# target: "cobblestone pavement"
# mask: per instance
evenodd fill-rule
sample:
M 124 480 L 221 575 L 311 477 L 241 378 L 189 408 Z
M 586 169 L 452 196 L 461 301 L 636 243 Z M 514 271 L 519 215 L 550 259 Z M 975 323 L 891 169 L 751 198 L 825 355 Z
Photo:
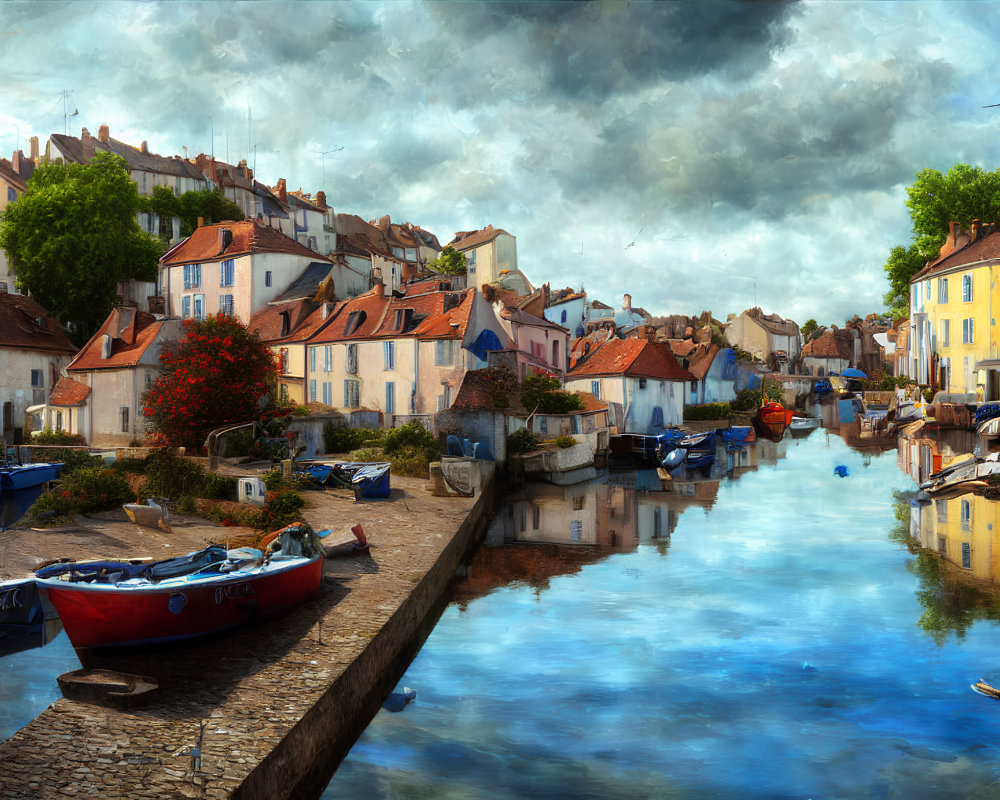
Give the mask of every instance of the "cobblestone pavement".
M 314 600 L 254 628 L 236 631 L 211 641 L 104 658 L 92 665 L 153 677 L 159 681 L 159 691 L 147 705 L 129 712 L 62 698 L 0 746 L 0 798 L 99 797 L 106 798 L 229 797 L 321 699 L 403 605 L 439 559 L 475 505 L 474 498 L 436 497 L 427 492 L 428 481 L 393 476 L 391 498 L 356 502 L 352 494 L 341 490 L 308 491 L 304 518 L 317 529 L 345 530 L 361 522 L 372 546 L 369 555 L 327 560 L 320 592 Z M 40 562 L 59 557 L 170 556 L 197 549 L 227 530 L 195 518 L 177 518 L 170 533 L 132 525 L 122 513 L 78 520 L 73 526 L 45 531 L 23 529 L 0 532 L 0 573 L 22 575 Z

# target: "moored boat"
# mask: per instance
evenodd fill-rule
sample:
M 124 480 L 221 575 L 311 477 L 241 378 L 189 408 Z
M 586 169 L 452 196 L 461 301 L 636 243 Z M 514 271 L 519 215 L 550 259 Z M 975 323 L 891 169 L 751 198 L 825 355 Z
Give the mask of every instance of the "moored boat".
M 70 641 L 77 650 L 140 645 L 184 640 L 224 631 L 296 605 L 316 595 L 321 580 L 324 554 L 319 538 L 306 524 L 283 529 L 267 555 L 244 548 L 229 552 L 215 545 L 177 558 L 139 564 L 123 561 L 57 563 L 36 571 L 36 584 L 58 613 Z
M 0 466 L 0 490 L 13 490 L 24 489 L 40 485 L 54 479 L 63 465 L 62 463 L 37 463 L 20 465 L 8 464 Z
M 793 411 L 784 407 L 780 402 L 767 402 L 762 405 L 755 414 L 752 420 L 754 428 L 758 435 L 776 442 L 781 440 L 794 415 Z

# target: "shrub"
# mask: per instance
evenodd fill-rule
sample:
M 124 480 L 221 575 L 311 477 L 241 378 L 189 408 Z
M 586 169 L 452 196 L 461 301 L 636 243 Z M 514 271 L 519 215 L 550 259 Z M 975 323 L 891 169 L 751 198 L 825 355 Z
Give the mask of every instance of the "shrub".
M 220 475 L 216 473 L 207 473 L 203 486 L 200 493 L 202 497 L 219 500 L 233 501 L 237 501 L 237 482 L 236 478 Z
M 526 428 L 522 428 L 507 437 L 507 450 L 508 454 L 513 455 L 530 452 L 538 448 L 541 442 L 541 437 Z
M 70 516 L 76 513 L 89 513 L 114 509 L 133 499 L 133 490 L 120 474 L 103 466 L 80 467 L 67 475 L 55 487 L 38 498 L 28 512 L 31 517 L 37 519 L 42 512 L 53 511 L 62 516 Z
M 178 456 L 175 450 L 166 447 L 156 449 L 144 460 L 143 471 L 146 477 L 142 490 L 148 495 L 156 495 L 176 499 L 184 495 L 197 496 L 202 489 L 207 478 L 205 470 L 197 464 Z
M 438 440 L 419 422 L 414 420 L 386 433 L 384 440 L 383 449 L 386 454 L 391 455 L 404 452 L 408 450 L 425 455 L 428 461 L 436 460 L 441 455 Z
M 730 411 L 730 403 L 709 403 L 697 405 L 684 405 L 684 419 L 689 420 L 719 420 L 728 418 Z
M 546 414 L 558 414 L 583 409 L 583 403 L 578 396 L 561 390 L 560 379 L 541 374 L 525 376 L 521 384 L 521 401 L 526 409 Z
M 577 443 L 576 439 L 572 436 L 568 435 L 562 435 L 555 438 L 552 442 L 559 448 L 568 448 L 576 445 Z
M 75 434 L 70 434 L 64 431 L 53 431 L 48 428 L 46 428 L 33 437 L 33 443 L 40 445 L 75 446 L 86 446 L 86 441 L 83 436 Z
M 104 467 L 104 460 L 98 456 L 92 456 L 85 450 L 67 450 L 65 451 L 51 451 L 46 455 L 46 459 L 57 462 L 62 462 L 63 466 L 59 473 L 60 478 L 64 478 L 70 473 L 83 468 Z
M 347 453 L 371 442 L 381 443 L 384 439 L 386 432 L 379 429 L 357 428 L 327 422 L 324 426 L 324 448 L 327 453 Z
M 292 489 L 283 489 L 272 495 L 268 495 L 266 507 L 273 520 L 275 527 L 280 527 L 295 521 L 299 518 L 299 511 L 305 504 L 303 497 L 296 491 Z

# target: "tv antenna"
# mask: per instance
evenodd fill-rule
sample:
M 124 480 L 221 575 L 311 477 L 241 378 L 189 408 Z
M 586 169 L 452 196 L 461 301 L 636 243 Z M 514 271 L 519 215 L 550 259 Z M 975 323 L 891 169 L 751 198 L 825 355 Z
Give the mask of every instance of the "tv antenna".
M 636 245 L 636 241 L 638 237 L 644 229 L 643 225 L 635 235 L 630 243 L 626 245 L 625 249 L 628 250 Z
M 322 182 L 324 189 L 326 184 L 325 167 L 325 155 L 339 152 L 345 148 L 342 146 L 330 150 L 322 151 L 318 151 L 322 158 Z
M 74 107 L 72 112 L 69 111 L 69 105 L 72 93 L 72 91 L 64 89 L 61 94 L 63 102 L 64 112 L 64 135 L 68 134 L 68 118 L 79 115 L 78 109 Z

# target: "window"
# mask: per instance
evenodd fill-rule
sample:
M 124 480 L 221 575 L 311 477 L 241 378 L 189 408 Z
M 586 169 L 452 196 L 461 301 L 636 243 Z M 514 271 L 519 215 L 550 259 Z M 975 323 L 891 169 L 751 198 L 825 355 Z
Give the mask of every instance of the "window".
M 348 344 L 347 349 L 345 371 L 349 374 L 357 374 L 357 344 Z
M 570 537 L 572 542 L 579 542 L 582 538 L 582 521 L 575 520 L 570 522 Z
M 963 302 L 971 302 L 973 298 L 973 291 L 971 275 L 967 274 L 962 276 L 962 286 Z
M 388 341 L 383 343 L 384 347 L 384 369 L 389 370 L 394 370 L 394 341 Z
M 548 434 L 547 422 L 548 418 L 543 415 L 537 417 L 538 425 L 538 433 L 544 434 Z
M 600 399 L 600 381 L 596 380 L 591 382 L 591 393 L 595 398 Z
M 585 503 L 586 495 L 577 495 L 572 498 L 572 506 L 573 510 L 583 510 L 585 507 Z
M 310 402 L 316 402 L 317 398 L 317 384 L 315 379 L 310 379 L 309 384 L 309 398 Z M 314 350 L 313 353 L 314 356 Z
M 265 287 L 272 287 L 272 272 L 269 270 L 265 272 Z
M 309 364 L 310 372 L 315 372 L 316 370 L 317 356 L 316 358 L 317 347 L 309 347 Z
M 938 302 L 943 304 L 948 302 L 948 278 L 940 278 L 938 281 Z
M 638 384 L 638 388 L 641 390 L 646 388 L 647 384 L 647 379 L 645 378 L 639 378 Z
M 283 403 L 287 403 L 289 398 L 289 394 L 288 385 L 284 383 L 281 383 L 279 389 L 279 400 Z
M 182 312 L 181 314 L 182 318 L 186 319 L 190 318 L 191 314 L 191 295 L 186 295 L 182 297 Z
M 222 262 L 220 266 L 220 287 L 226 287 L 233 286 L 234 280 L 234 259 L 229 259 Z
M 971 569 L 971 544 L 968 542 L 962 542 L 961 549 L 962 567 L 966 569 Z
M 226 294 L 224 295 L 220 295 L 220 300 L 219 311 L 220 315 L 232 316 L 234 312 L 234 295 L 230 294 Z
M 32 403 L 37 405 L 45 402 L 44 373 L 42 369 L 31 369 Z
M 540 527 L 540 506 L 536 504 L 532 503 L 532 525 L 534 530 L 538 530 Z
M 475 266 L 476 262 L 476 251 L 474 250 L 466 253 L 467 261 L 467 266 Z
M 943 556 L 947 556 L 947 541 L 946 537 L 940 536 L 938 538 L 938 549 L 939 553 Z
M 201 284 L 201 264 L 188 264 L 183 267 L 184 280 L 183 283 L 183 288 L 187 289 L 194 288 L 200 288 Z
M 8 202 L 12 202 L 16 201 L 17 197 L 17 191 L 12 187 L 7 187 L 7 198 Z
M 971 504 L 969 500 L 962 499 L 960 506 L 960 516 L 962 529 L 966 530 L 970 530 L 971 526 Z
M 195 320 L 203 320 L 205 317 L 205 300 L 204 295 L 198 294 L 200 295 L 193 295 L 193 310 L 192 315 Z
M 58 411 L 56 415 L 56 431 L 63 431 L 63 415 L 62 411 Z
M 562 308 L 560 316 L 560 321 L 562 324 L 566 323 L 567 319 L 567 310 Z
M 948 347 L 950 344 L 950 320 L 946 319 L 942 319 L 940 324 L 941 330 L 941 343 L 943 347 Z
M 324 372 L 328 373 L 333 371 L 333 345 L 324 345 Z
M 454 358 L 454 340 L 439 340 L 435 342 L 435 366 L 452 365 Z
M 940 500 L 935 500 L 935 504 L 937 515 L 937 521 L 940 523 L 947 523 L 947 501 L 939 499 Z
M 130 410 L 128 406 L 122 406 L 120 409 L 120 414 L 121 432 L 125 433 L 129 433 L 129 412 Z
M 322 386 L 323 404 L 333 406 L 333 401 L 332 388 L 333 384 L 330 382 L 324 382 Z
M 963 338 L 962 340 L 964 344 L 974 343 L 974 318 L 967 318 L 962 320 L 963 326 Z
M 387 382 L 385 385 L 385 414 L 394 414 L 394 382 Z
M 359 380 L 347 379 L 344 382 L 344 406 L 347 408 L 357 408 L 360 406 L 359 395 Z
M 928 301 L 931 297 L 931 283 L 929 280 L 925 282 L 925 296 Z
M 280 348 L 279 354 L 280 356 L 280 368 L 282 373 L 287 373 L 289 370 L 289 348 Z

